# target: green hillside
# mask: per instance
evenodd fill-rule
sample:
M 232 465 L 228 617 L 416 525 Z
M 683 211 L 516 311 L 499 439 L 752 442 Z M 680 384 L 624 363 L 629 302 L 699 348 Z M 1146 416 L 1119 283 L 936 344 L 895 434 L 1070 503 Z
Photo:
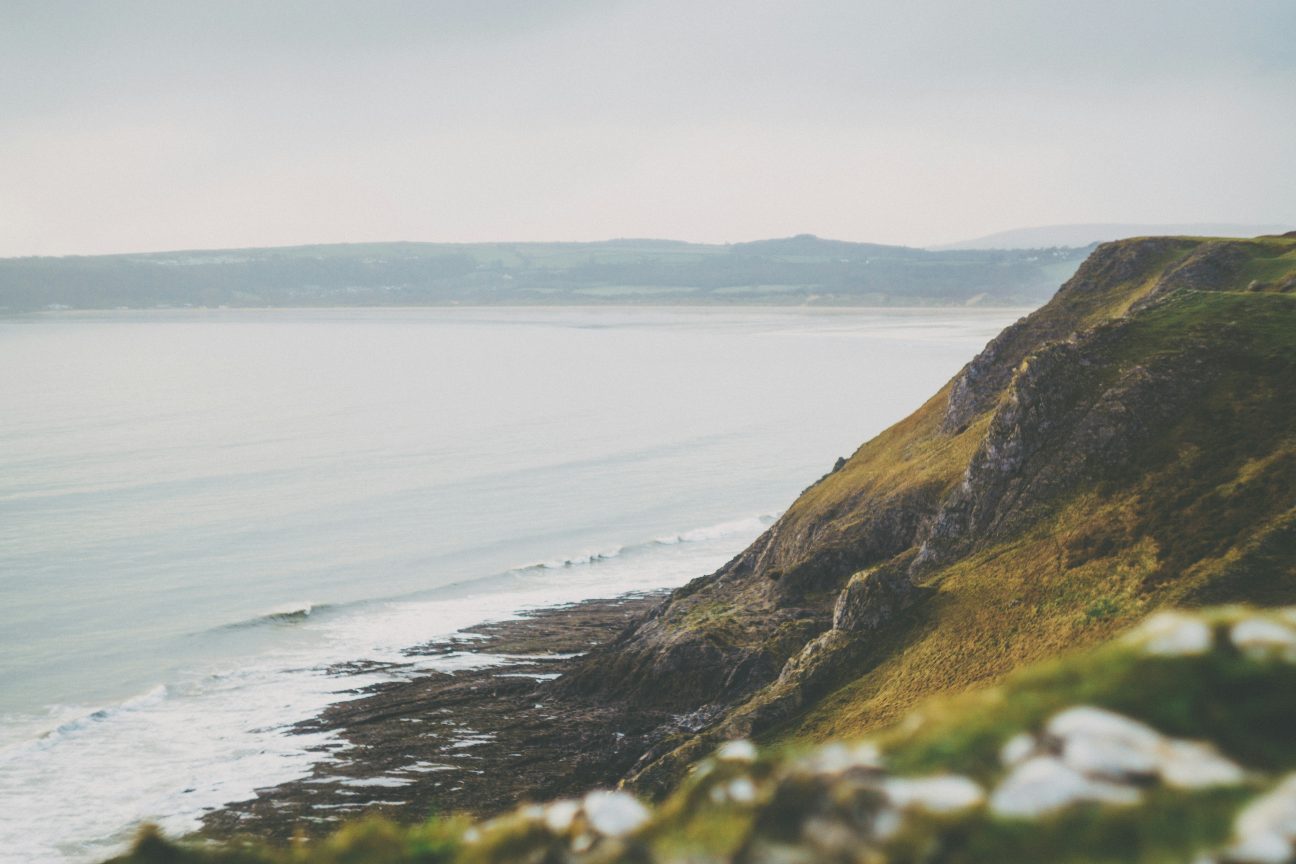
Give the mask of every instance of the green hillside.
M 641 763 L 630 782 L 654 796 L 671 788 L 688 765 L 725 738 L 750 735 L 786 742 L 861 735 L 894 720 L 921 698 L 991 683 L 1016 668 L 1108 637 L 1161 606 L 1226 602 L 1296 603 L 1296 407 L 1286 395 L 1296 383 L 1296 237 L 1248 241 L 1154 238 L 1101 246 L 1048 305 L 1005 330 L 941 392 L 807 490 L 754 546 L 716 573 L 677 591 L 665 608 L 558 684 L 581 695 L 679 713 L 704 707 L 717 718 L 699 732 L 684 729 Z
M 592 243 L 373 243 L 98 256 L 0 259 L 0 311 L 16 312 L 61 307 L 91 309 L 172 307 L 681 304 L 834 305 L 959 305 L 967 303 L 1038 305 L 1084 256 L 1082 249 L 943 251 L 827 240 L 807 235 L 726 246 L 652 240 L 620 240 Z

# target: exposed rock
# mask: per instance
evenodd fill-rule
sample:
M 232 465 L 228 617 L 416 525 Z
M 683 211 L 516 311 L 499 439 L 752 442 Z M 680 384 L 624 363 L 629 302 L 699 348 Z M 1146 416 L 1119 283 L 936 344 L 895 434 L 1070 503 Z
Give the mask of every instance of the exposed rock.
M 891 777 L 883 781 L 881 787 L 890 802 L 899 809 L 918 808 L 934 813 L 949 813 L 977 806 L 985 800 L 984 790 L 972 779 L 956 775 L 946 775 L 920 778 Z
M 1286 776 L 1272 791 L 1248 804 L 1239 814 L 1235 822 L 1235 844 L 1225 853 L 1224 860 L 1240 864 L 1287 864 L 1296 858 L 1296 774 Z
M 803 770 L 822 776 L 836 776 L 849 771 L 860 770 L 868 772 L 881 772 L 883 765 L 881 755 L 877 747 L 870 742 L 859 742 L 851 744 L 840 742 L 835 742 L 821 747 L 795 765 L 797 770 Z
M 1296 630 L 1269 618 L 1253 617 L 1239 622 L 1233 626 L 1230 632 L 1230 638 L 1234 645 L 1244 652 L 1261 656 L 1276 654 L 1291 660 L 1296 660 Z
M 1156 777 L 1160 764 L 1159 751 L 1163 737 L 1151 727 L 1109 711 L 1087 706 L 1065 710 L 1051 719 L 1046 728 L 1046 735 L 1061 742 L 1061 759 L 1069 767 L 1088 776 L 1117 781 Z
M 1035 756 L 1015 767 L 991 794 L 989 805 L 993 812 L 1004 817 L 1033 818 L 1082 802 L 1090 802 L 1129 806 L 1139 803 L 1142 798 L 1139 790 L 1129 786 L 1088 778 L 1056 758 L 1048 756 Z
M 1183 656 L 1200 655 L 1211 649 L 1213 642 L 1213 632 L 1209 623 L 1196 616 L 1176 611 L 1161 611 L 1150 616 L 1127 636 L 1127 641 L 1141 645 L 1147 653 L 1162 656 Z
M 744 739 L 738 739 L 725 742 L 716 750 L 715 759 L 722 761 L 741 763 L 749 763 L 754 762 L 757 756 L 756 748 L 751 741 Z
M 649 815 L 647 808 L 628 793 L 617 791 L 592 791 L 585 796 L 582 803 L 584 814 L 591 826 L 600 834 L 610 837 L 620 837 L 635 831 L 648 821 Z
M 920 594 L 904 570 L 881 567 L 859 572 L 853 576 L 839 595 L 833 611 L 833 628 L 857 634 L 873 632 L 913 604 Z
M 1046 342 L 1065 338 L 1083 326 L 1087 317 L 1093 314 L 1113 287 L 1141 281 L 1155 273 L 1168 253 L 1177 248 L 1189 248 L 1192 243 L 1174 238 L 1150 238 L 1133 243 L 1121 242 L 1101 244 L 1058 291 L 1055 314 L 1047 316 L 1034 315 L 1020 320 L 1003 331 L 957 375 L 951 385 L 942 430 L 948 434 L 957 434 L 979 415 L 993 408 L 1008 385 L 1018 364 Z
M 1241 766 L 1220 754 L 1212 745 L 1204 742 L 1173 740 L 1166 740 L 1159 750 L 1159 774 L 1162 782 L 1173 788 L 1192 789 L 1237 785 L 1245 781 L 1246 775 Z
M 947 495 L 923 536 L 910 573 L 918 576 L 1010 534 L 1039 519 L 1049 505 L 1083 485 L 1115 477 L 1139 463 L 1138 454 L 1154 442 L 1161 429 L 1190 406 L 1214 374 L 1214 366 L 1188 364 L 1180 356 L 1159 356 L 1113 373 L 1110 356 L 1126 336 L 1127 323 L 1117 319 L 1066 340 L 1049 343 L 1026 358 L 1011 379 L 960 484 Z
M 1147 725 L 1111 711 L 1090 706 L 1077 706 L 1057 714 L 1048 721 L 1042 740 L 1023 732 L 1015 736 L 1001 747 L 1000 758 L 1004 765 L 1015 769 L 1032 757 L 1044 756 L 1058 761 L 1086 779 L 1127 785 L 1160 782 L 1172 788 L 1193 789 L 1241 784 L 1246 778 L 1244 770 L 1207 743 L 1168 738 Z
M 1037 750 L 1037 742 L 1034 736 L 1028 733 L 1020 732 L 1013 736 L 1004 743 L 999 752 L 999 757 L 1002 764 L 1007 767 L 1014 767 L 1033 755 Z
M 562 834 L 566 833 L 581 810 L 580 802 L 570 799 L 562 799 L 551 803 L 544 807 L 543 820 L 547 828 L 555 834 Z

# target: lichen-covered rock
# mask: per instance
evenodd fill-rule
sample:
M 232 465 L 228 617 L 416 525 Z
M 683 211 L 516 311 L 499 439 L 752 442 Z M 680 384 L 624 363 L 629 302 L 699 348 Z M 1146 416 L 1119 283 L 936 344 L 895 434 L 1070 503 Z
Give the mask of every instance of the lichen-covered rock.
M 872 632 L 912 605 L 920 594 L 906 573 L 898 568 L 880 567 L 854 574 L 838 596 L 833 613 L 833 628 L 856 634 Z

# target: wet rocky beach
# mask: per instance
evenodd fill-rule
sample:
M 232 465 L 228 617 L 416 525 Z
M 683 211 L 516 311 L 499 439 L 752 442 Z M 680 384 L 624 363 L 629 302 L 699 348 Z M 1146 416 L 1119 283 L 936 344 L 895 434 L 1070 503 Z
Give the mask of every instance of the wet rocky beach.
M 661 601 L 662 592 L 619 597 L 533 611 L 515 619 L 479 625 L 447 639 L 410 649 L 411 661 L 437 655 L 464 669 L 425 673 L 364 688 L 358 697 L 331 705 L 323 714 L 292 729 L 296 733 L 330 731 L 335 739 L 324 747 L 328 753 L 307 777 L 262 790 L 254 798 L 213 811 L 205 817 L 200 835 L 211 839 L 246 836 L 282 842 L 300 831 L 313 835 L 326 832 L 340 821 L 371 813 L 401 822 L 418 822 L 433 813 L 464 812 L 487 817 L 525 800 L 545 800 L 617 782 L 647 748 L 665 719 L 608 705 L 587 704 L 551 693 L 548 683 L 570 668 L 578 657 L 611 639 Z M 370 669 L 341 667 L 329 671 L 341 677 Z

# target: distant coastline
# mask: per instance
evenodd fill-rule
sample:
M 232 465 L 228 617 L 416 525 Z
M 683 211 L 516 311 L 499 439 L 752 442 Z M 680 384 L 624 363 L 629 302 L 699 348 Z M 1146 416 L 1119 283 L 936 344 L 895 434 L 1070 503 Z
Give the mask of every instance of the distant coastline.
M 1084 248 L 933 251 L 906 247 L 836 241 L 804 235 L 785 239 L 725 245 L 693 244 L 674 241 L 630 240 L 593 243 L 379 243 L 110 255 L 0 259 L 0 314 L 94 309 L 360 307 L 689 305 L 712 306 L 815 306 L 834 307 L 1037 306 L 1047 299 L 1057 284 L 1070 276 L 1088 251 Z

